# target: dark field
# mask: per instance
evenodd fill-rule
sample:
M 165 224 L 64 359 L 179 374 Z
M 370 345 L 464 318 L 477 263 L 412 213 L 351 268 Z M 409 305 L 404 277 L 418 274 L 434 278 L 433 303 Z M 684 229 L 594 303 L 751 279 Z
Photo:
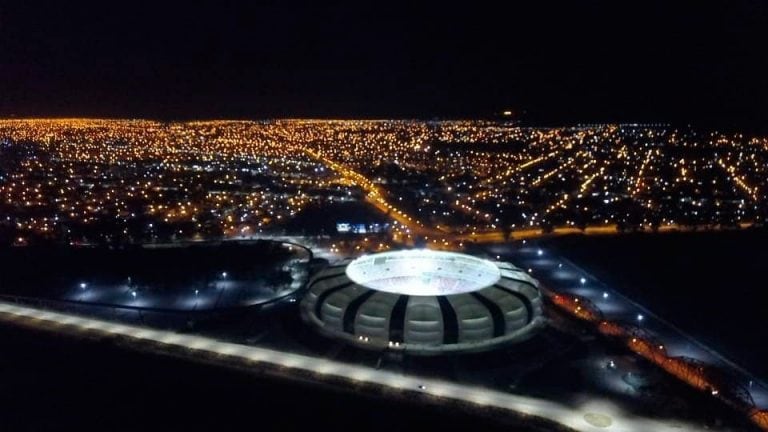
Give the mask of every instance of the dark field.
M 378 223 L 383 225 L 388 221 L 375 208 L 364 202 L 337 202 L 330 204 L 309 206 L 287 221 L 282 225 L 287 233 L 303 235 L 337 235 L 337 222 L 342 222 L 358 224 L 369 224 Z
M 768 317 L 768 303 L 766 273 L 768 269 L 768 231 L 762 230 L 700 233 L 634 234 L 607 237 L 595 236 L 574 236 L 550 240 L 549 244 L 601 280 L 697 338 L 731 360 L 763 378 L 768 378 Z
M 112 249 L 101 247 L 55 247 L 0 248 L 0 260 L 4 268 L 0 275 L 0 293 L 15 295 L 49 297 L 57 290 L 65 290 L 77 285 L 82 281 L 105 284 L 125 283 L 127 277 L 132 277 L 132 283 L 157 289 L 172 289 L 216 279 L 226 269 L 231 278 L 255 278 L 267 273 L 274 273 L 277 280 L 282 276 L 278 268 L 291 257 L 306 258 L 305 254 L 299 254 L 278 243 L 259 241 L 250 243 L 198 244 L 181 247 L 146 248 L 138 246 L 131 246 L 121 249 Z

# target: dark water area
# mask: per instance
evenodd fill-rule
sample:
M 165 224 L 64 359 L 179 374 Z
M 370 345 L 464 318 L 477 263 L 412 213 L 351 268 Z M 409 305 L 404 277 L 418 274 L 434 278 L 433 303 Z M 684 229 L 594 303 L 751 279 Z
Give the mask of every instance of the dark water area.
M 330 390 L 326 388 L 261 378 L 243 372 L 191 362 L 175 358 L 135 352 L 107 342 L 83 340 L 0 324 L 0 383 L 0 431 L 221 431 L 239 430 L 290 431 L 360 430 L 371 431 L 434 430 L 480 430 L 493 432 L 511 429 L 485 419 L 447 409 L 420 406 Z
M 738 231 L 695 233 L 631 234 L 619 236 L 572 236 L 555 239 L 548 242 L 564 255 L 611 287 L 621 292 L 698 339 L 736 363 L 764 379 L 768 379 L 768 282 L 768 230 L 746 230 Z

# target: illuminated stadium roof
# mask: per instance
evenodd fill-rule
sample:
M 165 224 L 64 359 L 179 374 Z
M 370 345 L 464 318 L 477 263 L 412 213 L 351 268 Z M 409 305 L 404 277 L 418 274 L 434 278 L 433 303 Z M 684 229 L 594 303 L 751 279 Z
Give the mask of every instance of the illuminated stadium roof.
M 476 291 L 496 283 L 501 277 L 499 268 L 491 262 L 468 255 L 446 252 L 435 252 L 427 250 L 406 250 L 404 251 L 388 252 L 357 258 L 346 267 L 346 274 L 351 280 L 359 284 L 375 290 L 399 294 L 423 296 L 434 295 L 450 295 Z
M 317 273 L 310 281 L 308 291 L 301 304 L 302 318 L 327 336 L 343 340 L 365 348 L 402 350 L 415 354 L 432 354 L 486 350 L 499 345 L 528 339 L 543 323 L 538 282 L 523 271 L 508 263 L 494 262 L 463 254 L 422 250 L 405 250 L 370 255 L 332 265 Z

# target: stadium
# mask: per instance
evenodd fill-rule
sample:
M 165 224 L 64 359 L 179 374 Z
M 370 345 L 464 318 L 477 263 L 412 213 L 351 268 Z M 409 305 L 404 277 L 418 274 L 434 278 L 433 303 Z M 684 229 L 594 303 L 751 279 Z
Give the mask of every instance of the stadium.
M 528 339 L 544 324 L 541 295 L 538 288 L 538 282 L 523 271 L 509 263 L 495 262 L 464 254 L 424 250 L 402 250 L 363 256 L 326 267 L 311 279 L 301 305 L 302 318 L 324 335 L 370 350 L 392 350 L 418 355 L 430 355 L 482 351 Z

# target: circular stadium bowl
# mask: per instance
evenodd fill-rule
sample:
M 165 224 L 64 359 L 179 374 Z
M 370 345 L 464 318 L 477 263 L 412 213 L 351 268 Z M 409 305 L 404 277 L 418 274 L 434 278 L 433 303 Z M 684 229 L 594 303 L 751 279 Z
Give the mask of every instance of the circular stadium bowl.
M 483 351 L 529 339 L 544 323 L 538 282 L 523 271 L 508 263 L 495 262 L 464 254 L 424 250 L 404 250 L 369 255 L 328 266 L 309 279 L 308 290 L 301 303 L 302 318 L 324 335 L 368 349 L 402 351 L 410 354 L 431 355 Z

